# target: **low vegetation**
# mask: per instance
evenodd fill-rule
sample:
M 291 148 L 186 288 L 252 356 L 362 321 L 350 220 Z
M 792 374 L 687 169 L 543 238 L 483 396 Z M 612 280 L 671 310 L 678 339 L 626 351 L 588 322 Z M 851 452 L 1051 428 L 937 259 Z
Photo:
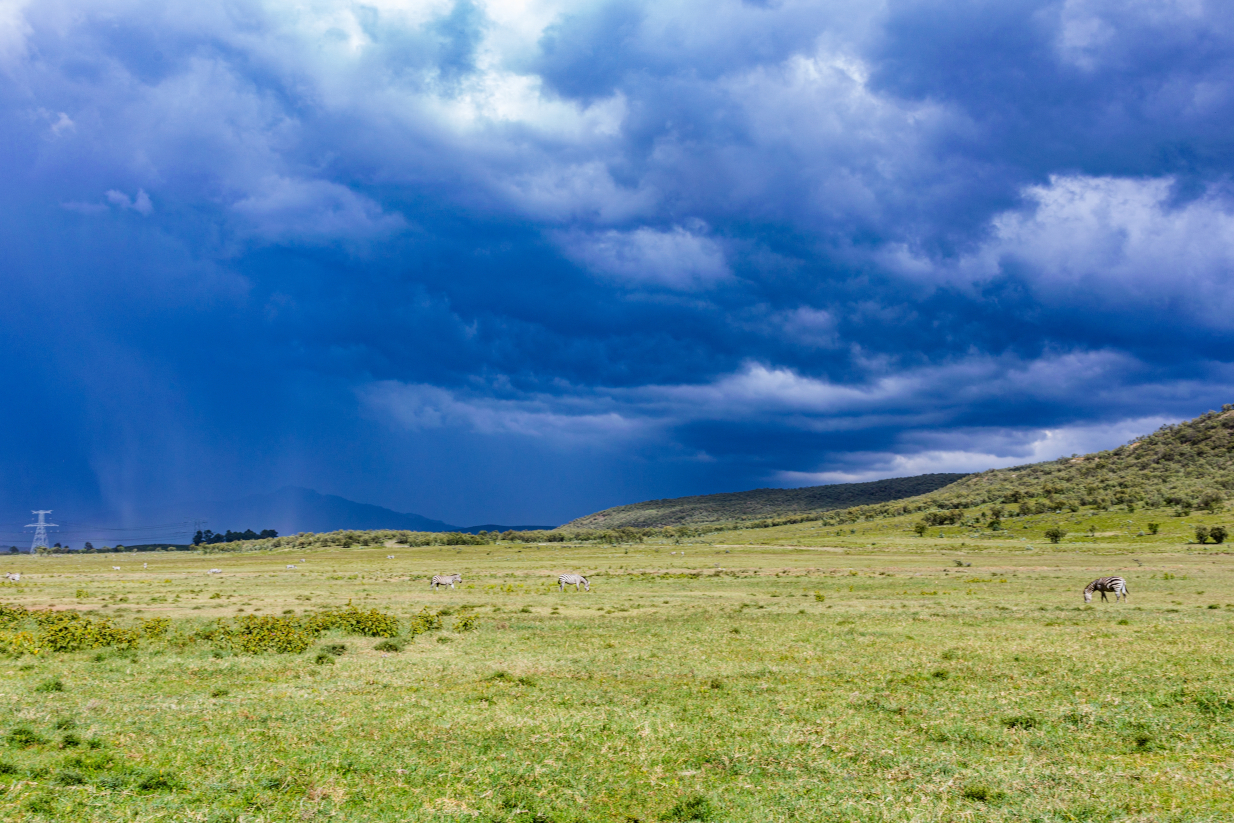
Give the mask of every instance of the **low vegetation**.
M 872 548 L 868 535 L 802 524 L 621 545 L 554 543 L 328 548 L 295 555 L 279 552 L 145 554 L 134 562 L 89 556 L 25 557 L 10 561 L 22 582 L 0 588 L 3 637 L 29 636 L 30 644 L 6 644 L 0 660 L 0 818 L 16 821 L 226 820 L 583 821 L 1214 821 L 1234 815 L 1226 765 L 1234 737 L 1234 691 L 1228 673 L 1234 652 L 1234 578 L 1216 544 L 1184 543 L 1166 526 L 1148 552 L 1133 537 L 1035 546 L 912 533 Z M 1129 579 L 1130 604 L 1082 604 L 1085 582 L 1108 573 Z M 90 640 L 52 649 L 44 629 L 80 623 Z M 555 575 L 566 568 L 590 575 L 592 593 L 558 592 Z M 464 574 L 459 589 L 429 590 L 429 575 L 446 570 Z M 797 541 L 774 546 L 735 541 L 795 532 Z

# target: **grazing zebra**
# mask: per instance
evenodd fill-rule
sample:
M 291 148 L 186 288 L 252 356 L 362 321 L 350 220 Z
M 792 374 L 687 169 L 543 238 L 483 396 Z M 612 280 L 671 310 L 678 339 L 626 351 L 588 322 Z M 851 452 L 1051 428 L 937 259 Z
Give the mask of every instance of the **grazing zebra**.
M 297 566 L 293 564 L 289 564 L 285 566 L 287 570 L 294 570 L 298 567 Z
M 1120 595 L 1126 601 L 1128 592 L 1124 579 L 1119 576 L 1099 578 L 1093 581 L 1085 588 L 1083 593 L 1085 603 L 1091 603 L 1093 591 L 1100 592 L 1102 601 L 1107 601 L 1106 592 L 1114 593 L 1117 603 Z
M 453 589 L 456 583 L 461 583 L 462 579 L 461 574 L 439 574 L 432 577 L 430 584 L 431 588 L 435 590 L 439 586 L 448 586 Z
M 575 585 L 577 591 L 580 585 L 589 593 L 589 581 L 581 575 L 568 573 L 560 575 L 558 579 L 559 587 L 559 591 L 564 591 L 564 585 Z
M 21 578 L 21 573 L 11 572 L 5 575 L 6 580 L 14 582 L 19 582 Z
M 208 570 L 207 574 L 221 574 L 223 570 L 216 568 L 215 568 Z
M 120 571 L 121 569 L 121 567 L 117 566 L 113 566 L 112 569 L 116 571 Z

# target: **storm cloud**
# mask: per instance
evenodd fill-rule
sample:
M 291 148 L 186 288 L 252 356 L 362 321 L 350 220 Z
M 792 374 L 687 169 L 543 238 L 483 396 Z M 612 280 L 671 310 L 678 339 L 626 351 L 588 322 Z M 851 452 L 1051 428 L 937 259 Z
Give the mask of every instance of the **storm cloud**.
M 146 2 L 142 0 L 19 0 L 0 5 L 0 229 L 4 299 L 3 495 L 16 508 L 143 510 L 163 501 L 258 493 L 291 483 L 453 522 L 555 522 L 636 499 L 1009 465 L 1112 446 L 1148 429 L 1234 401 L 1232 272 L 1234 261 L 1234 30 L 1220 3 L 469 2 Z

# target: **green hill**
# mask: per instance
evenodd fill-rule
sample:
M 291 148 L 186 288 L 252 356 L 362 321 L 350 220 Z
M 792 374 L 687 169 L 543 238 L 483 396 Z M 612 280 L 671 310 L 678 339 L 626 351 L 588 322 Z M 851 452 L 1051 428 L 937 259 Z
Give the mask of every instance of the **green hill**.
M 1006 513 L 1031 514 L 1085 508 L 1107 509 L 1117 506 L 1136 508 L 1217 509 L 1234 489 L 1234 405 L 1226 405 L 1221 412 L 1210 412 L 1195 419 L 1167 426 L 1112 450 L 969 475 L 954 484 L 901 504 L 900 513 L 934 508 L 959 510 L 989 504 L 1004 505 Z
M 1112 450 L 972 474 L 933 474 L 856 484 L 842 484 L 796 489 L 769 489 L 651 501 L 612 508 L 574 520 L 559 529 L 568 531 L 695 526 L 717 527 L 727 523 L 737 528 L 812 520 L 843 524 L 923 513 L 922 522 L 929 526 L 956 525 L 972 526 L 1009 517 L 1094 509 L 1172 509 L 1181 515 L 1196 509 L 1219 511 L 1228 497 L 1234 497 L 1234 409 L 1234 405 L 1158 430 Z
M 793 489 L 759 489 L 751 491 L 656 500 L 611 508 L 579 518 L 559 528 L 565 530 L 580 530 L 632 528 L 654 528 L 685 525 L 704 525 L 806 515 L 915 497 L 953 484 L 968 475 L 938 473 L 860 483 L 839 484 Z

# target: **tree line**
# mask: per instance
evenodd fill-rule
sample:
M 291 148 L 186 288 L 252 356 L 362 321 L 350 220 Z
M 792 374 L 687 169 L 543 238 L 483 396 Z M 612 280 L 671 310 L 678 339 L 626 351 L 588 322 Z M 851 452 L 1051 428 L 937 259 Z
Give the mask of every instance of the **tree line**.
M 210 545 L 264 539 L 278 538 L 277 530 L 268 529 L 258 532 L 248 529 L 243 532 L 236 532 L 228 530 L 224 533 L 216 533 L 208 529 L 197 531 L 192 542 L 193 546 Z

